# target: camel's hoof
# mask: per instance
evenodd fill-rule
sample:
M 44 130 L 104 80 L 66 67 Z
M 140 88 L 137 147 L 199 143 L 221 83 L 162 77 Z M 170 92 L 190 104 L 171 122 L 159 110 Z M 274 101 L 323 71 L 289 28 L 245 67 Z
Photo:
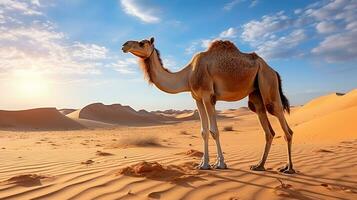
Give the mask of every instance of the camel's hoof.
M 294 174 L 297 172 L 292 168 L 291 168 L 287 165 L 279 169 L 279 172 L 286 174 Z
M 210 170 L 211 168 L 211 167 L 208 163 L 206 164 L 202 163 L 200 164 L 196 167 L 196 168 L 200 170 Z
M 290 168 L 288 169 L 283 171 L 284 174 L 295 174 L 296 172 L 294 169 Z
M 253 171 L 265 171 L 265 170 L 264 166 L 260 165 L 253 165 L 249 168 Z
M 227 165 L 223 162 L 225 161 L 218 161 L 218 159 L 216 163 L 212 165 L 212 168 L 217 169 L 227 169 Z

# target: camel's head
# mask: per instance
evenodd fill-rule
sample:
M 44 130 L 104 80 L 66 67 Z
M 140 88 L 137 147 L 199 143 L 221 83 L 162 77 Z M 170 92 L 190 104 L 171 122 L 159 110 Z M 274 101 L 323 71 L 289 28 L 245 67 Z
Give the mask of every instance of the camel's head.
M 145 39 L 140 41 L 128 41 L 124 43 L 122 49 L 124 53 L 130 52 L 130 53 L 141 58 L 149 58 L 152 53 L 154 49 L 154 39 L 153 37 L 149 40 Z

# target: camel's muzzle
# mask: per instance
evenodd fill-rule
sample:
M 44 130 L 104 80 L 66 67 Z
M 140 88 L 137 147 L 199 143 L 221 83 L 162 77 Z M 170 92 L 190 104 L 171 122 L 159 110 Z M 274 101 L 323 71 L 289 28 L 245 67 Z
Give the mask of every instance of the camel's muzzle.
M 125 53 L 129 52 L 128 51 L 125 47 L 122 47 L 122 51 Z
M 126 53 L 128 52 L 130 48 L 127 46 L 128 42 L 125 42 L 122 46 L 122 50 L 125 54 Z
M 122 49 L 122 50 L 124 53 L 128 53 L 131 48 L 127 46 L 123 46 Z

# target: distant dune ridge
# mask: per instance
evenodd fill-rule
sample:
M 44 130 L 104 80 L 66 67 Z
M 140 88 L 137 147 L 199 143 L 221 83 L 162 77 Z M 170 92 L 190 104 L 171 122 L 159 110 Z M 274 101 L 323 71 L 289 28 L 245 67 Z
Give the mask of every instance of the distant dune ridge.
M 148 112 L 144 110 L 136 111 L 129 106 L 124 106 L 120 104 L 105 105 L 101 103 L 95 103 L 86 106 L 83 108 L 71 113 L 67 116 L 74 119 L 84 119 L 106 123 L 111 124 L 121 125 L 138 126 L 149 125 L 162 124 L 166 121 L 173 120 L 175 119 L 158 115 Z
M 58 110 L 61 114 L 65 115 L 69 114 L 77 110 L 75 109 L 60 109 Z
M 5 130 L 70 130 L 81 129 L 85 128 L 80 124 L 67 117 L 63 115 L 55 108 L 38 108 L 34 109 L 19 111 L 6 111 L 0 110 L 0 129 Z
M 83 108 L 70 113 L 67 116 L 75 120 L 82 119 L 89 120 L 109 124 L 121 125 L 134 126 L 157 125 L 190 120 L 199 120 L 199 115 L 197 110 L 187 110 L 179 111 L 175 110 L 157 111 L 149 112 L 143 109 L 138 111 L 135 110 L 129 106 L 125 106 L 120 104 L 105 105 L 101 103 L 95 103 L 88 105 Z M 219 115 L 219 118 L 227 118 L 223 115 Z
M 119 126 L 143 126 L 162 125 L 170 123 L 176 123 L 184 121 L 199 120 L 199 115 L 197 110 L 175 110 L 155 111 L 149 112 L 144 109 L 137 111 L 129 106 L 119 104 L 105 105 L 101 103 L 94 103 L 77 110 L 73 109 L 68 109 L 42 108 L 19 111 L 0 111 L 0 129 L 5 130 L 70 130 L 88 128 L 105 128 Z M 357 117 L 357 89 L 346 94 L 338 93 L 334 93 L 314 99 L 303 106 L 293 108 L 292 113 L 287 119 L 292 123 L 294 131 L 300 135 L 295 137 L 298 141 L 300 137 L 306 137 L 317 138 L 331 134 L 331 137 L 321 137 L 330 140 L 354 137 L 352 135 L 357 133 L 357 127 L 354 122 Z M 254 114 L 246 107 L 242 107 L 237 109 L 230 109 L 217 111 L 218 118 L 222 119 L 227 118 L 235 119 Z
M 163 115 L 168 116 L 172 116 L 174 117 L 179 114 L 191 113 L 195 111 L 193 110 L 180 110 L 168 109 L 170 110 L 159 111 L 161 110 L 153 111 L 151 113 Z
M 237 117 L 245 115 L 252 114 L 253 112 L 248 109 L 250 108 L 246 107 L 241 107 L 237 109 L 231 109 L 223 110 L 217 113 L 220 115 L 228 117 Z

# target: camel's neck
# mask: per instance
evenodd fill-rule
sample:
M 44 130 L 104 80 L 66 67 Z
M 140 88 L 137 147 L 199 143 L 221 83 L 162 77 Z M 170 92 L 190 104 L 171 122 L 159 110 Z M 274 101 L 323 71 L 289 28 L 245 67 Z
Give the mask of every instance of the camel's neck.
M 163 67 L 158 54 L 156 50 L 154 50 L 154 51 L 150 58 L 149 59 L 148 63 L 150 66 L 149 71 L 151 79 L 152 82 L 161 90 L 168 93 L 178 93 L 187 91 L 191 90 L 189 88 L 188 78 L 190 70 L 189 66 L 185 68 L 178 72 L 174 73 L 170 72 L 166 69 Z

